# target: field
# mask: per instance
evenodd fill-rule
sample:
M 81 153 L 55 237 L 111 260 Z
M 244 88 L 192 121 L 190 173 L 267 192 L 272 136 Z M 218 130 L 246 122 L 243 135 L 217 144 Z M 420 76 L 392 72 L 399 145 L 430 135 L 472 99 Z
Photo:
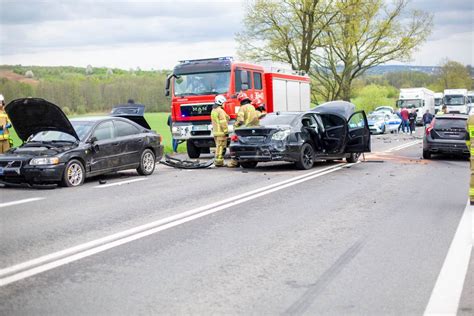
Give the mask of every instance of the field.
M 144 115 L 152 129 L 159 133 L 163 138 L 163 143 L 165 147 L 165 153 L 172 153 L 171 140 L 171 136 L 169 128 L 167 124 L 167 120 L 169 113 L 148 113 Z M 14 144 L 14 146 L 18 146 L 22 143 L 15 132 L 13 128 L 11 128 L 10 131 Z M 179 144 L 178 151 L 181 152 L 185 152 L 186 148 L 185 143 Z M 81 117 L 79 116 L 73 116 L 76 117 Z

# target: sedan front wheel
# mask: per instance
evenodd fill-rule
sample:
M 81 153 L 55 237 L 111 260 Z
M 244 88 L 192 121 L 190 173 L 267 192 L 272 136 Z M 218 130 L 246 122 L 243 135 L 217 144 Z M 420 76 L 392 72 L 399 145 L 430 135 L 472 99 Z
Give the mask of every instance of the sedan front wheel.
M 79 160 L 73 159 L 66 164 L 66 166 L 63 175 L 62 184 L 67 187 L 72 187 L 79 186 L 83 184 L 85 179 L 85 170 L 83 165 Z

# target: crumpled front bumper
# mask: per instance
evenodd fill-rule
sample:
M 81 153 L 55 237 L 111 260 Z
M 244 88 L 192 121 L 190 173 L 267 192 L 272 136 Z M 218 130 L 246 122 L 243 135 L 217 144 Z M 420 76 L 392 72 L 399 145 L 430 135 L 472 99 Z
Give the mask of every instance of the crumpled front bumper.
M 241 161 L 255 161 L 259 162 L 278 161 L 288 161 L 293 162 L 298 160 L 298 151 L 291 148 L 291 146 L 283 144 L 250 145 L 230 145 L 230 154 L 232 158 Z

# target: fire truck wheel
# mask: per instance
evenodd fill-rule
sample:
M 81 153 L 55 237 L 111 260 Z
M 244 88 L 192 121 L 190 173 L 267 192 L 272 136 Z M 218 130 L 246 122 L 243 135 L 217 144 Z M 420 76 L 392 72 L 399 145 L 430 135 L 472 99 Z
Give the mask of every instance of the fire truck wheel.
M 200 154 L 200 148 L 194 145 L 194 142 L 190 140 L 187 140 L 187 153 L 189 157 L 190 158 L 194 159 L 199 158 Z

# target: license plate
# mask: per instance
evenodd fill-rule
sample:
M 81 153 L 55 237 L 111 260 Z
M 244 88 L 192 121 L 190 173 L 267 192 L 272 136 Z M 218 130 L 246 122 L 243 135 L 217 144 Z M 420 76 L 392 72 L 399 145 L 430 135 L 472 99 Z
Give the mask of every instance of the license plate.
M 4 173 L 4 168 L 2 167 L 0 167 L 0 175 L 3 175 Z
M 206 131 L 208 130 L 208 126 L 206 125 L 194 125 L 192 128 L 193 131 Z

